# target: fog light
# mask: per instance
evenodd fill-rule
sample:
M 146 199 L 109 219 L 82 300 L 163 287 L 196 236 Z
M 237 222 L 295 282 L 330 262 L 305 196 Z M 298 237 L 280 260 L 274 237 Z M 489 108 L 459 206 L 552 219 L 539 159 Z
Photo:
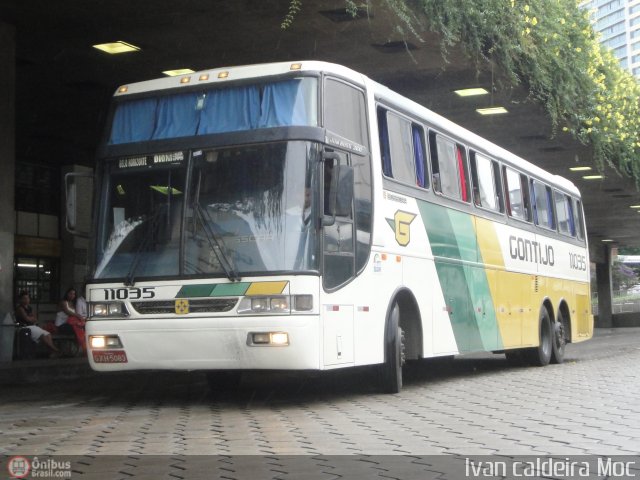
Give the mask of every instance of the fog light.
M 270 341 L 270 334 L 268 333 L 253 333 L 252 336 L 252 343 L 255 344 L 268 344 Z
M 280 333 L 272 333 L 270 336 L 270 340 L 271 344 L 278 345 L 288 345 L 289 341 L 288 334 L 283 332 L 278 332 Z
M 249 333 L 247 343 L 250 347 L 251 345 L 258 346 L 285 346 L 289 345 L 288 333 L 284 332 L 253 332 Z
M 117 335 L 110 335 L 106 336 L 89 336 L 89 344 L 92 349 L 119 348 L 122 348 L 122 343 Z

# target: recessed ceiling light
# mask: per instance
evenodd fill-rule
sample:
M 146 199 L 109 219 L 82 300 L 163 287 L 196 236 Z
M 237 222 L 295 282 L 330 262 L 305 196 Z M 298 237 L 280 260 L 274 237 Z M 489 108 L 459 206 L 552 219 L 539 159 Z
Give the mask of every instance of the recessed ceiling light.
M 486 108 L 476 109 L 477 112 L 482 115 L 488 115 L 505 114 L 509 112 L 503 107 L 489 107 L 491 108 Z
M 631 205 L 630 208 L 635 209 L 640 209 L 640 205 Z
M 586 180 L 593 180 L 602 179 L 605 177 L 602 175 L 588 175 L 581 177 Z
M 588 171 L 592 170 L 592 167 L 586 166 L 580 166 L 576 167 L 570 167 L 569 170 L 575 172 Z
M 486 89 L 482 88 L 468 88 L 466 89 L 454 90 L 454 93 L 461 97 L 484 95 L 485 95 L 489 93 Z
M 108 43 L 93 45 L 93 47 L 97 49 L 105 52 L 111 54 L 116 54 L 130 52 L 135 51 L 139 51 L 141 48 L 123 41 L 115 41 L 117 42 Z
M 601 242 L 610 243 L 615 241 L 611 239 L 604 239 L 600 241 L 603 241 Z
M 178 69 L 163 71 L 162 73 L 168 76 L 176 76 L 190 74 L 195 72 L 194 70 L 187 68 L 183 68 L 185 69 Z

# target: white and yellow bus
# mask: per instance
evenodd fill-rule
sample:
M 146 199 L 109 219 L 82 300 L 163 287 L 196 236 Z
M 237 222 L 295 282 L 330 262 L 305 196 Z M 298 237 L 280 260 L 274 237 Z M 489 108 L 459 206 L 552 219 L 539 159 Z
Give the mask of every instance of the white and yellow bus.
M 249 369 L 320 370 L 371 365 L 379 370 L 382 390 L 396 393 L 402 386 L 402 365 L 409 360 L 483 351 L 501 353 L 539 365 L 562 361 L 566 343 L 589 339 L 594 331 L 589 299 L 589 259 L 579 190 L 568 180 L 552 175 L 350 69 L 324 62 L 308 61 L 224 68 L 126 85 L 117 90 L 107 132 L 97 160 L 92 277 L 86 289 L 91 312 L 87 327 L 90 365 L 96 370 L 164 369 L 209 371 L 213 380 Z

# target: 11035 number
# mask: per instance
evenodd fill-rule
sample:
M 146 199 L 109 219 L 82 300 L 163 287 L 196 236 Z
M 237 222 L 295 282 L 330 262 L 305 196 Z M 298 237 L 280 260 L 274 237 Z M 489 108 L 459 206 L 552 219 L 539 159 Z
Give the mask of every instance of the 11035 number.
M 133 300 L 154 298 L 155 294 L 154 287 L 147 287 L 139 288 L 131 287 L 129 288 L 109 288 L 103 289 L 104 295 L 104 300 Z

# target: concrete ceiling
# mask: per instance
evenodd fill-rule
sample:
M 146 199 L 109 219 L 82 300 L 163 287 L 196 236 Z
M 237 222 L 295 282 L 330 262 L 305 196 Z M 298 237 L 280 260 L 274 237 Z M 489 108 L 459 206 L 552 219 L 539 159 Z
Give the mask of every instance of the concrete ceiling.
M 578 163 L 592 165 L 590 150 L 571 140 L 567 134 L 552 135 L 550 122 L 539 107 L 526 100 L 526 91 L 501 88 L 490 70 L 480 72 L 456 50 L 451 51 L 447 63 L 443 62 L 437 37 L 429 32 L 417 32 L 421 38 L 401 33 L 395 16 L 378 0 L 370 0 L 368 12 L 353 18 L 344 14 L 345 0 L 305 0 L 292 26 L 284 31 L 279 27 L 289 7 L 289 0 L 63 0 L 4 0 L 0 5 L 0 20 L 16 27 L 17 90 L 16 94 L 17 138 L 16 153 L 18 161 L 92 164 L 107 112 L 110 96 L 118 85 L 162 76 L 161 71 L 176 68 L 208 69 L 216 67 L 276 61 L 315 59 L 343 64 L 361 72 L 547 170 L 568 177 L 582 190 L 593 253 L 599 255 L 602 239 L 613 239 L 620 245 L 640 246 L 640 214 L 628 206 L 640 203 L 640 195 L 632 182 L 608 170 L 606 180 L 587 182 L 567 168 Z M 139 52 L 111 56 L 92 48 L 93 44 L 122 40 L 142 48 Z M 480 85 L 492 91 L 490 96 L 461 99 L 452 93 L 453 89 Z M 510 114 L 487 118 L 476 114 L 475 108 L 493 104 L 506 106 Z

